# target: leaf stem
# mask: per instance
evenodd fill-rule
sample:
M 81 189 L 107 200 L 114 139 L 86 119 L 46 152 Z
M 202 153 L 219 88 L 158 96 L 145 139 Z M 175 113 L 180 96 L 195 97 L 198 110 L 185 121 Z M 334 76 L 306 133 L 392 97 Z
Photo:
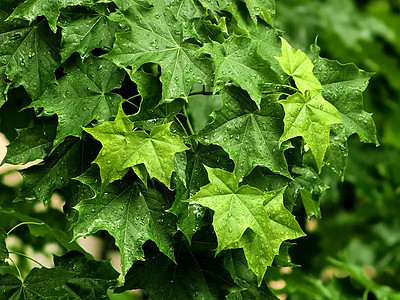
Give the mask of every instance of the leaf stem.
M 189 117 L 186 110 L 186 105 L 184 105 L 183 108 L 183 113 L 186 118 L 189 130 L 190 130 L 192 136 L 193 135 L 195 134 L 189 119 Z
M 20 226 L 25 225 L 43 225 L 46 223 L 40 222 L 35 222 L 25 221 L 27 222 L 22 222 L 16 225 L 7 232 L 7 236 L 8 235 L 14 230 Z
M 128 101 L 138 97 L 142 95 L 139 94 L 137 94 L 135 95 L 130 97 L 130 98 L 124 100 L 127 101 Z
M 278 86 L 288 88 L 296 91 L 300 91 L 298 89 L 289 85 L 283 84 L 273 84 L 274 86 Z
M 31 257 L 23 253 L 13 251 L 9 251 L 9 253 L 10 253 L 22 256 L 36 263 L 42 267 L 46 267 L 38 261 Z
M 18 276 L 21 281 L 22 282 L 23 282 L 23 278 L 21 272 L 19 268 L 12 258 L 11 257 L 7 258 L 12 262 L 18 273 Z
M 189 137 L 189 135 L 186 129 L 183 124 L 176 115 L 175 118 L 175 119 L 179 124 L 184 131 L 187 137 Z

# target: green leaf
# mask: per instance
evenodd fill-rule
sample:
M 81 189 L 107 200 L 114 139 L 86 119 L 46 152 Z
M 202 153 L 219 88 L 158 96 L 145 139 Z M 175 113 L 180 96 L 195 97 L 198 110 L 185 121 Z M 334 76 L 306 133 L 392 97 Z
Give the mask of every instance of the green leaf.
M 340 176 L 342 181 L 344 180 L 344 174 L 347 166 L 348 150 L 348 146 L 347 142 L 348 136 L 346 132 L 345 128 L 343 124 L 332 124 L 330 134 L 330 144 L 327 150 L 325 161 L 326 165 L 332 170 Z
M 187 182 L 186 187 L 181 180 L 175 180 L 176 195 L 175 200 L 172 206 L 168 211 L 174 213 L 177 217 L 177 221 L 178 229 L 184 233 L 190 243 L 194 234 L 200 229 L 204 222 L 202 221 L 205 213 L 205 208 L 198 204 L 194 203 L 188 203 L 184 201 L 191 197 L 200 190 L 201 187 L 209 183 L 207 172 L 204 165 L 211 167 L 220 167 L 229 170 L 233 170 L 233 163 L 225 152 L 220 147 L 212 145 L 206 146 L 199 144 L 193 152 L 187 151 L 187 162 L 185 170 L 186 182 Z
M 34 21 L 38 16 L 44 16 L 47 18 L 50 28 L 55 34 L 57 30 L 57 21 L 59 17 L 60 13 L 60 9 L 69 6 L 91 4 L 94 2 L 91 0 L 54 0 L 50 1 L 44 0 L 26 0 L 25 2 L 17 6 L 13 13 L 7 19 L 15 19 L 17 18 L 26 20 L 30 22 Z
M 254 273 L 250 270 L 248 268 L 245 256 L 244 257 L 243 251 L 237 250 L 228 250 L 224 258 L 224 264 L 226 268 L 230 273 L 235 283 L 239 285 L 243 290 L 241 291 L 237 291 L 228 295 L 227 300 L 255 299 L 272 299 L 276 300 L 277 299 L 273 293 L 263 281 L 262 285 L 259 288 L 257 285 L 257 278 Z
M 77 180 L 82 183 L 88 186 L 94 192 L 94 196 L 101 194 L 101 184 L 100 171 L 98 165 L 94 164 L 93 163 L 89 169 L 88 169 L 82 174 L 74 178 L 73 179 Z
M 178 136 L 170 132 L 171 123 L 160 125 L 153 128 L 149 134 L 144 131 L 137 130 L 133 131 L 134 125 L 124 113 L 121 108 L 114 122 L 106 122 L 94 128 L 86 128 L 84 129 L 102 143 L 103 147 L 99 154 L 94 162 L 99 165 L 103 187 L 110 183 L 123 177 L 129 168 L 140 164 L 144 164 L 151 178 L 154 177 L 169 187 L 172 173 L 174 170 L 174 153 L 189 149 L 181 141 Z
M 152 130 L 155 126 L 170 122 L 174 117 L 182 108 L 184 101 L 180 99 L 177 99 L 170 103 L 164 103 L 160 104 L 162 97 L 162 88 L 161 83 L 157 77 L 151 74 L 147 73 L 140 69 L 131 75 L 132 80 L 137 84 L 137 89 L 142 99 L 139 110 L 136 114 L 129 116 L 129 119 L 135 123 L 135 125 L 145 130 Z
M 265 84 L 270 82 L 277 83 L 281 82 L 281 78 L 271 69 L 271 65 L 268 61 L 264 61 L 261 56 L 257 53 L 257 44 L 252 42 L 251 38 L 231 36 L 222 44 L 216 42 L 208 43 L 201 49 L 202 52 L 210 54 L 213 58 L 215 62 L 215 77 L 214 86 L 216 90 L 221 90 L 228 82 L 232 81 L 248 92 L 252 100 L 254 100 L 260 106 L 263 88 Z
M 44 158 L 51 152 L 57 124 L 55 119 L 45 118 L 41 118 L 35 126 L 18 130 L 18 137 L 7 146 L 7 153 L 3 163 L 20 164 L 25 164 L 35 160 Z
M 298 189 L 305 209 L 306 210 L 307 218 L 310 219 L 313 215 L 321 219 L 321 215 L 319 199 L 323 192 L 329 188 L 318 176 L 311 167 L 300 168 L 298 167 L 293 167 L 292 172 L 296 174 L 295 181 L 291 183 L 294 186 Z
M 9 257 L 9 253 L 6 244 L 5 239 L 7 238 L 7 234 L 4 230 L 4 229 L 0 227 L 0 263 L 7 259 Z
M 275 16 L 275 1 L 273 0 L 244 0 L 251 16 L 255 22 L 257 21 L 256 17 L 258 16 L 259 17 L 271 25 L 273 25 L 273 21 Z
M 314 91 L 307 91 L 305 95 L 298 92 L 278 102 L 283 106 L 285 111 L 284 124 L 285 124 L 284 131 L 280 139 L 280 143 L 295 137 L 298 136 L 302 136 L 314 155 L 319 171 L 321 170 L 326 151 L 329 145 L 329 140 L 330 124 L 341 123 L 341 118 L 336 108 L 322 97 L 321 93 Z
M 78 221 L 74 226 L 74 234 L 75 238 L 88 236 L 100 230 L 106 230 L 115 238 L 115 242 L 119 249 L 121 254 L 121 265 L 123 276 L 127 273 L 129 269 L 136 260 L 144 260 L 144 254 L 142 246 L 148 239 L 154 241 L 162 252 L 168 256 L 171 260 L 175 260 L 173 250 L 173 236 L 176 231 L 175 226 L 175 219 L 173 215 L 164 211 L 169 204 L 163 196 L 161 192 L 153 188 L 143 192 L 139 189 L 138 185 L 127 182 L 123 185 L 115 183 L 108 186 L 103 194 L 99 194 L 95 198 L 85 199 L 80 202 L 74 207 L 79 213 L 79 217 Z
M 26 201 L 30 202 L 35 201 L 41 201 L 46 204 L 50 201 L 52 195 L 54 190 L 62 187 L 72 178 L 79 175 L 81 173 L 82 165 L 82 142 L 75 140 L 68 140 L 55 149 L 52 155 L 45 159 L 43 164 L 36 165 L 24 170 L 19 171 L 23 177 L 23 183 L 19 194 L 15 201 Z
M 88 9 L 81 7 L 71 7 L 69 11 L 64 11 L 60 19 L 59 25 L 62 29 L 61 51 L 60 52 L 63 62 L 75 52 L 79 53 L 82 59 L 85 59 L 90 56 L 92 50 L 98 48 L 105 50 L 109 50 L 111 49 L 115 39 L 115 33 L 121 30 L 119 24 L 116 22 L 110 21 L 107 16 L 107 7 L 102 5 L 92 7 L 94 9 Z
M 42 267 L 44 268 L 33 268 L 22 282 L 17 277 L 8 274 L 4 275 L 0 275 L 0 295 L 8 295 L 7 299 L 23 300 L 34 299 L 77 299 L 65 284 L 74 276 L 73 272 L 66 271 L 60 268 L 52 268 L 50 269 Z
M 303 93 L 307 90 L 318 90 L 323 88 L 318 80 L 313 73 L 314 66 L 311 60 L 307 56 L 306 54 L 299 49 L 296 52 L 291 46 L 285 39 L 281 38 L 282 42 L 282 57 L 276 57 L 285 73 L 293 77 L 294 80 L 298 89 Z
M 196 44 L 184 40 L 183 35 L 183 24 L 175 18 L 169 9 L 160 3 L 149 9 L 139 6 L 123 13 L 126 22 L 132 26 L 131 32 L 117 34 L 113 49 L 110 53 L 104 56 L 120 66 L 132 68 L 131 74 L 135 72 L 141 65 L 148 63 L 157 63 L 161 66 L 162 98 L 165 100 L 172 100 L 176 98 L 182 98 L 187 99 L 193 83 L 198 82 L 204 84 L 209 84 L 211 76 L 211 63 L 209 59 L 200 57 L 196 52 L 200 47 Z
M 88 125 L 91 121 L 95 120 L 100 124 L 108 120 L 117 113 L 119 104 L 124 100 L 119 94 L 111 93 L 112 90 L 120 87 L 125 74 L 123 71 L 119 70 L 117 66 L 107 60 L 92 57 L 82 63 L 80 59 L 77 59 L 67 67 L 66 72 L 68 75 L 60 79 L 58 84 L 50 85 L 40 98 L 29 106 L 37 108 L 44 107 L 43 111 L 40 115 L 49 116 L 57 114 L 59 122 L 56 137 L 54 141 L 53 149 L 59 145 L 67 136 L 81 137 L 82 131 L 82 127 Z
M 0 275 L 0 297 L 4 299 L 20 299 L 22 298 L 21 291 L 19 290 L 21 286 L 21 282 L 20 279 L 13 275 L 9 274 L 4 274 L 6 275 Z M 14 294 L 15 296 L 16 297 L 12 298 L 11 298 Z
M 214 211 L 213 224 L 218 240 L 217 255 L 221 250 L 236 248 L 243 248 L 249 267 L 257 275 L 259 286 L 266 270 L 272 263 L 274 256 L 279 253 L 280 244 L 286 240 L 300 237 L 304 234 L 294 217 L 283 205 L 283 195 L 284 189 L 270 192 L 264 192 L 256 188 L 246 185 L 239 187 L 234 174 L 218 169 L 207 168 L 210 183 L 203 187 L 192 197 L 187 201 L 198 203 L 209 208 Z
M 279 144 L 279 139 L 283 131 L 281 118 L 282 114 L 281 109 L 276 102 L 279 95 L 270 95 L 263 98 L 259 108 L 253 103 L 246 93 L 238 88 L 231 87 L 223 89 L 220 94 L 224 104 L 221 109 L 213 113 L 214 122 L 203 129 L 200 136 L 200 141 L 208 144 L 212 143 L 221 146 L 235 163 L 235 176 L 240 181 L 252 171 L 257 166 L 265 166 L 274 172 L 282 175 L 291 178 L 283 152 Z
M 73 272 L 76 274 L 67 283 L 68 287 L 83 299 L 106 299 L 107 295 L 107 290 L 114 288 L 118 281 L 117 281 L 119 274 L 111 265 L 110 261 L 96 261 L 92 259 L 89 259 L 79 252 L 70 252 L 60 257 L 54 256 L 54 262 L 55 266 L 67 271 Z
M 325 99 L 334 105 L 340 113 L 347 137 L 355 133 L 357 133 L 361 141 L 367 143 L 374 143 L 379 146 L 377 138 L 375 125 L 370 113 L 363 110 L 363 99 L 362 94 L 368 85 L 369 80 L 372 74 L 359 69 L 353 64 L 342 64 L 337 61 L 325 59 L 320 57 L 318 51 L 318 47 L 313 47 L 315 57 L 316 55 L 315 68 L 315 74 L 321 83 L 324 89 L 322 93 Z
M 58 37 L 52 33 L 44 22 L 27 26 L 26 22 L 13 21 L 11 22 L 5 21 L 8 14 L 0 9 L 0 41 L 1 45 L 0 58 L 0 106 L 4 103 L 7 90 L 7 85 L 6 78 L 11 81 L 13 87 L 23 86 L 28 93 L 33 99 L 37 99 L 47 87 L 49 83 L 55 81 L 55 77 L 54 72 L 59 65 L 58 45 L 59 41 Z
M 157 253 L 154 248 L 146 251 L 146 262 L 137 262 L 127 274 L 125 280 L 125 285 L 120 290 L 143 288 L 144 293 L 151 299 L 216 299 L 224 299 L 227 292 L 223 289 L 224 285 L 228 285 L 231 289 L 233 284 L 226 279 L 222 277 L 223 273 L 212 274 L 210 268 L 212 265 L 209 260 L 202 264 L 202 257 L 196 256 L 196 254 L 185 242 L 181 241 L 176 246 L 176 252 L 177 265 L 161 253 Z

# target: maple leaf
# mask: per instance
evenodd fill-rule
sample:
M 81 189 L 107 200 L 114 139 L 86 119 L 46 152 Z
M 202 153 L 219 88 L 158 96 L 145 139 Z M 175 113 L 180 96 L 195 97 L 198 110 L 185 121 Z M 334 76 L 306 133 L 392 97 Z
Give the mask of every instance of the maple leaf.
M 275 300 L 276 297 L 264 281 L 260 287 L 258 287 L 257 279 L 253 272 L 248 269 L 247 261 L 242 250 L 228 250 L 224 258 L 224 264 L 226 268 L 230 273 L 235 283 L 239 285 L 243 290 L 239 291 L 235 291 L 227 296 L 227 300 L 244 299 L 268 299 Z
M 120 87 L 125 74 L 123 70 L 119 70 L 117 66 L 108 60 L 91 57 L 83 63 L 78 58 L 65 69 L 67 75 L 60 79 L 58 84 L 50 85 L 40 98 L 32 103 L 29 107 L 44 108 L 41 115 L 50 116 L 57 114 L 59 122 L 55 139 L 53 145 L 53 149 L 59 145 L 67 136 L 72 136 L 81 137 L 82 131 L 82 127 L 88 125 L 91 121 L 95 120 L 100 124 L 108 120 L 117 113 L 119 104 L 123 101 L 122 97 L 118 94 L 112 93 L 110 91 Z
M 275 1 L 273 0 L 244 0 L 251 16 L 254 22 L 257 22 L 257 16 L 258 16 L 265 21 L 271 25 L 273 25 L 273 21 L 275 16 Z
M 129 168 L 140 164 L 144 164 L 150 176 L 156 178 L 170 188 L 170 181 L 172 173 L 174 170 L 174 153 L 186 150 L 188 149 L 178 136 L 170 132 L 171 123 L 160 125 L 153 128 L 149 134 L 144 131 L 137 130 L 133 131 L 134 125 L 124 113 L 122 107 L 118 112 L 116 119 L 111 122 L 106 122 L 94 128 L 85 128 L 85 130 L 102 143 L 103 147 L 99 154 L 94 162 L 99 165 L 103 186 L 123 177 Z
M 16 165 L 19 164 L 25 164 L 32 161 L 45 158 L 51 152 L 57 124 L 56 119 L 42 118 L 32 127 L 19 130 L 17 130 L 18 134 L 17 138 L 7 145 L 7 153 L 2 163 L 8 163 Z
M 107 290 L 113 288 L 118 282 L 119 273 L 112 266 L 109 260 L 107 261 L 97 261 L 84 256 L 83 254 L 75 251 L 72 251 L 60 257 L 54 256 L 54 261 L 55 267 L 59 267 L 66 271 L 75 273 L 73 278 L 69 279 L 66 285 L 76 294 L 80 296 L 83 299 L 92 297 L 92 299 L 102 299 L 107 297 Z
M 46 0 L 26 0 L 26 1 L 17 6 L 13 12 L 7 19 L 15 19 L 17 18 L 26 20 L 30 22 L 34 20 L 39 16 L 44 16 L 47 18 L 49 26 L 55 34 L 57 30 L 57 21 L 60 14 L 60 9 L 70 6 L 89 4 L 93 4 L 93 0 L 54 0 L 50 1 Z
M 377 139 L 376 128 L 371 114 L 366 112 L 363 108 L 363 99 L 362 94 L 368 85 L 369 80 L 373 74 L 359 69 L 353 64 L 342 64 L 336 61 L 330 60 L 319 56 L 319 48 L 316 44 L 311 46 L 315 59 L 315 75 L 320 81 L 324 89 L 322 93 L 325 99 L 334 105 L 339 111 L 343 124 L 334 126 L 331 130 L 331 138 L 329 151 L 326 164 L 334 171 L 343 178 L 347 163 L 348 149 L 347 140 L 350 135 L 357 133 L 361 142 L 379 144 Z
M 277 191 L 265 192 L 247 185 L 239 186 L 234 174 L 220 169 L 214 169 L 206 167 L 210 183 L 203 187 L 192 197 L 188 201 L 200 204 L 214 210 L 213 224 L 218 240 L 217 255 L 221 250 L 236 248 L 243 248 L 249 267 L 257 275 L 259 286 L 266 270 L 272 263 L 274 256 L 278 254 L 281 243 L 286 240 L 300 237 L 304 235 L 299 225 L 292 214 L 283 206 L 283 189 Z
M 132 31 L 125 33 L 118 33 L 112 51 L 104 56 L 120 66 L 133 68 L 130 73 L 134 73 L 139 67 L 146 63 L 158 63 L 161 67 L 162 97 L 166 100 L 171 100 L 181 97 L 186 99 L 194 82 L 198 82 L 204 84 L 209 84 L 212 72 L 211 69 L 211 61 L 206 58 L 201 58 L 196 52 L 200 47 L 196 44 L 186 41 L 183 37 L 183 24 L 175 18 L 170 10 L 161 3 L 159 3 L 151 8 L 145 8 L 141 6 L 132 7 L 128 10 L 123 12 L 124 20 L 132 26 Z
M 323 88 L 318 80 L 313 73 L 314 66 L 311 60 L 307 56 L 306 54 L 299 49 L 296 52 L 291 46 L 285 39 L 281 38 L 282 43 L 282 47 L 281 49 L 282 53 L 282 57 L 276 57 L 285 73 L 293 77 L 294 80 L 298 89 L 303 93 L 307 90 L 318 90 Z
M 82 7 L 72 7 L 68 10 L 64 11 L 59 21 L 59 25 L 62 29 L 61 33 L 62 35 L 60 56 L 61 55 L 63 62 L 74 52 L 78 52 L 83 60 L 90 56 L 92 50 L 98 48 L 105 50 L 111 50 L 115 37 L 115 33 L 123 30 L 120 29 L 128 26 L 124 26 L 110 20 L 107 15 L 107 6 L 103 5 L 97 5 L 89 9 Z
M 121 186 L 117 182 L 108 186 L 103 194 L 98 194 L 95 198 L 85 199 L 80 202 L 74 207 L 79 213 L 79 218 L 77 222 L 74 226 L 74 234 L 75 238 L 87 236 L 93 234 L 99 230 L 106 230 L 115 238 L 115 242 L 119 249 L 121 254 L 121 267 L 124 276 L 135 261 L 144 259 L 144 254 L 142 246 L 147 240 L 151 240 L 155 242 L 162 252 L 174 261 L 173 242 L 173 236 L 176 231 L 175 217 L 163 210 L 168 206 L 167 200 L 163 196 L 161 192 L 153 188 L 150 188 L 142 193 L 137 185 L 129 182 Z
M 219 264 L 219 262 L 209 258 L 201 253 L 211 253 L 211 248 L 215 243 L 197 241 L 197 250 L 194 246 L 190 247 L 185 241 L 179 241 L 175 246 L 176 264 L 163 254 L 159 252 L 153 247 L 146 247 L 146 260 L 143 262 L 136 262 L 127 274 L 125 278 L 125 285 L 117 289 L 118 292 L 135 289 L 141 287 L 146 295 L 153 299 L 164 299 L 168 300 L 177 299 L 210 299 L 212 300 L 225 299 L 225 295 L 230 291 L 234 291 L 238 289 L 229 277 L 229 275 Z M 203 251 L 199 254 L 199 247 Z
M 323 98 L 320 92 L 316 91 L 307 91 L 305 95 L 298 92 L 278 102 L 283 106 L 285 111 L 284 124 L 285 124 L 284 131 L 280 139 L 280 143 L 297 136 L 302 136 L 307 144 L 310 148 L 314 156 L 319 170 L 321 170 L 323 163 L 326 150 L 329 145 L 329 140 L 330 124 L 338 123 L 342 123 L 339 113 L 335 107 Z
M 181 99 L 177 99 L 169 103 L 160 103 L 162 96 L 162 92 L 161 83 L 158 77 L 154 76 L 140 69 L 131 75 L 131 79 L 136 83 L 138 91 L 142 99 L 139 110 L 136 114 L 129 116 L 129 119 L 134 122 L 136 126 L 146 130 L 152 130 L 155 126 L 170 122 L 175 115 L 181 110 L 185 102 Z
M 260 106 L 262 94 L 262 87 L 267 83 L 277 83 L 282 82 L 280 78 L 272 69 L 268 61 L 264 61 L 261 56 L 257 54 L 257 44 L 252 42 L 251 38 L 231 36 L 221 44 L 216 42 L 208 43 L 201 49 L 202 52 L 210 54 L 213 58 L 215 62 L 215 76 L 214 87 L 218 90 L 225 86 L 228 81 L 232 81 L 236 83 L 243 89 L 247 91 L 252 99 Z
M 30 167 L 20 171 L 23 177 L 23 183 L 19 194 L 15 201 L 26 201 L 30 202 L 35 201 L 41 201 L 47 204 L 50 200 L 54 190 L 63 187 L 68 181 L 70 179 L 80 174 L 82 169 L 82 161 L 84 158 L 82 155 L 82 143 L 78 140 L 67 140 L 54 150 L 53 154 L 45 159 L 44 163 Z
M 295 180 L 289 184 L 293 186 L 299 191 L 302 201 L 304 207 L 309 220 L 314 214 L 317 218 L 321 218 L 321 213 L 319 199 L 323 192 L 329 188 L 318 176 L 313 169 L 309 167 L 301 168 L 297 167 L 293 167 L 292 172 L 296 174 Z
M 55 80 L 54 70 L 59 66 L 59 56 L 57 46 L 59 42 L 58 37 L 53 35 L 44 22 L 28 26 L 27 22 L 15 21 L 10 22 L 5 20 L 9 14 L 0 9 L 0 34 L 1 38 L 0 65 L 0 107 L 5 101 L 5 95 L 8 85 L 6 78 L 11 81 L 14 88 L 23 85 L 25 89 L 33 99 L 37 99 L 43 92 L 46 88 L 48 84 Z
M 363 99 L 362 94 L 368 85 L 370 79 L 373 74 L 359 69 L 353 64 L 342 64 L 337 61 L 319 57 L 319 50 L 316 45 L 313 52 L 316 57 L 315 64 L 315 74 L 323 86 L 322 96 L 336 107 L 340 114 L 347 137 L 357 132 L 362 142 L 379 144 L 376 135 L 376 128 L 373 120 L 371 114 L 366 112 L 363 108 Z
M 283 149 L 279 147 L 279 139 L 283 130 L 280 108 L 276 102 L 278 95 L 270 95 L 262 99 L 260 109 L 253 103 L 246 93 L 238 88 L 231 87 L 223 89 L 220 93 L 224 104 L 221 108 L 212 114 L 215 121 L 203 129 L 199 137 L 200 141 L 208 144 L 212 143 L 221 146 L 235 163 L 235 176 L 240 181 L 252 171 L 257 166 L 264 166 L 277 173 L 290 178 L 290 176 L 285 158 L 284 159 Z
M 183 232 L 190 243 L 193 236 L 201 227 L 205 211 L 205 208 L 196 203 L 188 203 L 184 201 L 191 197 L 200 190 L 201 187 L 209 183 L 207 172 L 204 165 L 211 167 L 219 167 L 229 170 L 233 170 L 233 163 L 229 158 L 226 152 L 224 152 L 222 148 L 214 145 L 205 146 L 200 143 L 193 152 L 187 151 L 186 159 L 187 159 L 184 171 L 185 173 L 185 180 L 175 180 L 176 195 L 175 200 L 172 206 L 168 211 L 174 213 L 177 217 L 177 221 L 178 229 Z
M 18 277 L 10 274 L 0 275 L 0 296 L 4 299 L 49 299 L 53 298 L 64 299 L 76 299 L 71 291 L 66 287 L 66 283 L 73 277 L 75 273 L 64 270 L 60 268 L 47 268 L 44 267 L 40 268 L 33 268 L 22 282 Z

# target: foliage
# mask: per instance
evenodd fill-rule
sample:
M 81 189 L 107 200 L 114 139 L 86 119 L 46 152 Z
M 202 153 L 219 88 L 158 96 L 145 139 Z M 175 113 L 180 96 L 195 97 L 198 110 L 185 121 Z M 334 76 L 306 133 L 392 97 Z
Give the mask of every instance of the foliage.
M 385 62 L 393 60 L 382 51 L 375 56 L 362 47 L 376 36 L 399 52 L 395 44 L 399 21 L 383 4 L 369 3 L 361 12 L 352 4 L 341 4 L 352 23 L 340 19 L 332 27 L 330 21 L 337 9 L 336 2 L 300 1 L 295 5 L 288 0 L 278 4 L 276 21 L 275 0 L 161 0 L 56 0 L 7 0 L 0 3 L 0 129 L 10 141 L 3 164 L 20 165 L 34 163 L 20 171 L 23 181 L 20 187 L 0 185 L 0 294 L 2 298 L 25 299 L 103 299 L 138 288 L 151 299 L 274 299 L 283 292 L 291 299 L 311 296 L 318 299 L 356 299 L 371 292 L 379 299 L 398 299 L 395 279 L 386 268 L 399 260 L 395 247 L 400 240 L 392 235 L 400 223 L 388 206 L 395 204 L 397 177 L 389 183 L 385 181 L 394 170 L 390 164 L 380 165 L 382 157 L 390 154 L 394 162 L 398 156 L 392 117 L 386 124 L 383 141 L 394 148 L 379 151 L 369 147 L 373 161 L 363 154 L 364 148 L 350 136 L 357 134 L 361 142 L 379 145 L 374 120 L 363 108 L 363 96 L 372 75 L 351 63 L 344 64 L 322 56 L 348 61 L 354 60 L 366 69 L 381 72 L 380 78 L 400 95 L 395 75 Z M 355 200 L 367 196 L 359 210 L 342 210 L 337 200 L 344 196 L 346 184 L 353 187 Z M 99 236 L 105 244 L 96 260 L 79 245 L 80 237 Z M 317 275 L 329 266 L 350 275 L 353 281 L 337 278 L 327 281 Z M 376 282 L 363 273 L 363 262 L 380 265 Z M 55 258 L 45 267 L 28 253 L 30 248 Z M 379 237 L 390 250 L 384 258 L 377 239 L 371 246 L 365 243 L 371 235 Z M 106 259 L 116 250 L 122 259 L 117 272 Z M 316 232 L 310 232 L 307 221 L 323 215 Z M 364 181 L 362 173 L 372 170 L 380 174 L 381 180 L 377 181 L 368 174 Z M 297 25 L 304 6 L 311 16 Z M 61 213 L 55 203 L 55 195 L 60 195 L 63 201 Z M 286 286 L 280 289 L 273 284 L 278 280 L 285 280 Z M 352 251 L 370 254 L 356 260 Z M 51 254 L 45 247 L 50 243 L 58 245 Z M 372 88 L 384 93 L 378 79 Z M 308 250 L 316 245 L 321 248 L 320 254 Z M 303 265 L 287 275 L 285 267 L 297 267 Z M 349 229 L 361 228 L 355 237 Z M 305 41 L 296 31 L 307 32 Z M 13 238 L 23 241 L 21 245 L 11 243 Z M 369 220 L 375 220 L 374 226 L 364 226 Z M 366 13 L 371 24 L 362 19 Z M 358 28 L 368 33 L 360 36 Z M 345 232 L 338 238 L 337 229 Z M 0 173 L 3 180 L 8 173 Z

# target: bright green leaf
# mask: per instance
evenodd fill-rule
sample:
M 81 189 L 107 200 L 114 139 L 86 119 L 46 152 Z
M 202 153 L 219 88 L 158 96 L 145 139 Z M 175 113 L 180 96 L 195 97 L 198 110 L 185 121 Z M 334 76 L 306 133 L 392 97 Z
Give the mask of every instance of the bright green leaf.
M 286 240 L 300 237 L 304 234 L 294 217 L 283 205 L 283 195 L 284 189 L 270 192 L 264 192 L 256 188 L 245 185 L 240 187 L 234 174 L 218 169 L 207 168 L 210 183 L 203 187 L 192 197 L 187 201 L 198 203 L 209 208 L 214 211 L 213 224 L 218 240 L 217 255 L 221 250 L 236 248 L 243 248 L 249 267 L 257 275 L 259 286 L 266 270 L 272 263 L 274 256 L 278 254 L 281 243 Z
M 329 144 L 329 140 L 330 124 L 341 123 L 340 114 L 334 106 L 323 98 L 320 92 L 314 91 L 307 91 L 305 95 L 298 93 L 296 93 L 279 102 L 283 107 L 285 111 L 284 123 L 285 123 L 284 131 L 280 139 L 280 143 L 297 136 L 302 136 L 314 155 L 319 170 L 321 170 L 326 151 Z
M 133 131 L 134 125 L 124 113 L 121 108 L 114 122 L 106 122 L 94 128 L 85 128 L 85 132 L 86 130 L 104 145 L 102 149 L 94 162 L 99 165 L 103 186 L 108 184 L 123 177 L 129 168 L 140 164 L 144 164 L 151 178 L 155 177 L 170 188 L 171 175 L 174 170 L 174 153 L 188 149 L 179 138 L 178 136 L 170 132 L 171 123 L 157 126 L 153 128 L 150 134 L 143 131 L 137 130 Z
M 311 60 L 307 56 L 306 54 L 299 49 L 296 52 L 291 46 L 285 39 L 281 38 L 282 42 L 282 57 L 276 57 L 285 73 L 293 77 L 294 80 L 298 89 L 303 93 L 307 90 L 318 90 L 323 88 L 318 80 L 313 73 L 314 66 Z

